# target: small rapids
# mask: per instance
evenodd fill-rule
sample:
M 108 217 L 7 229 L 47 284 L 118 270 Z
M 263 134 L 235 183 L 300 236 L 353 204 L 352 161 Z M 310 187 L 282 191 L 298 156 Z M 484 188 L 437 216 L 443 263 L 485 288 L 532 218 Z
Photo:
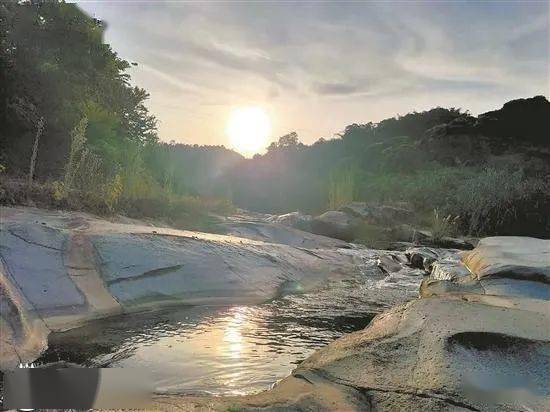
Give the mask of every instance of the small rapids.
M 267 389 L 278 380 L 286 376 L 302 361 L 316 350 L 343 335 L 366 327 L 376 314 L 392 306 L 416 297 L 422 276 L 421 271 L 404 266 L 402 270 L 387 274 L 376 265 L 378 255 L 385 252 L 365 249 L 350 249 L 341 252 L 352 254 L 357 263 L 357 271 L 346 278 L 330 281 L 322 289 L 295 295 L 288 295 L 263 304 L 250 306 L 212 307 L 199 306 L 167 309 L 161 312 L 127 315 L 91 323 L 83 327 L 49 336 L 49 350 L 39 359 L 38 364 L 74 364 L 99 367 L 145 368 L 153 376 L 154 388 L 157 393 L 205 393 L 218 395 L 247 394 Z

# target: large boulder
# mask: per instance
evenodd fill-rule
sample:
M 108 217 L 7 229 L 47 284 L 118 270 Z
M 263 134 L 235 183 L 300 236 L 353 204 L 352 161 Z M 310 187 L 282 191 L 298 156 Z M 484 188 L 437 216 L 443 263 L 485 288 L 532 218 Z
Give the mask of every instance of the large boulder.
M 356 232 L 361 220 L 342 211 L 328 211 L 314 218 L 311 222 L 311 228 L 312 232 L 321 235 L 335 238 L 347 241 L 351 241 L 355 238 Z
M 351 216 L 365 220 L 367 223 L 381 225 L 389 225 L 393 226 L 399 223 L 405 223 L 410 222 L 413 218 L 413 212 L 410 210 L 405 208 L 386 205 L 373 205 L 362 202 L 353 202 L 340 208 L 339 210 Z
M 526 237 L 509 237 L 491 237 L 482 239 L 474 250 L 464 255 L 462 260 L 472 273 L 479 279 L 490 277 L 502 277 L 541 282 L 550 285 L 550 240 L 546 240 Z
M 452 292 L 473 292 L 494 295 L 511 296 L 550 300 L 550 240 L 546 240 L 524 237 L 490 237 L 482 239 L 474 250 L 462 254 L 461 263 L 456 262 L 450 263 L 438 262 L 432 269 L 431 276 L 423 281 L 420 292 L 424 296 L 429 296 Z
M 276 215 L 269 218 L 268 219 L 269 222 L 280 224 L 287 226 L 293 227 L 299 229 L 309 231 L 310 229 L 312 217 L 311 215 L 304 214 L 300 211 L 296 211 L 280 215 Z
M 294 245 L 257 241 L 237 237 L 176 230 L 137 224 L 121 224 L 95 218 L 84 213 L 48 211 L 26 208 L 3 208 L 0 235 L 0 255 L 3 265 L 0 269 L 1 317 L 2 339 L 9 340 L 9 346 L 3 345 L 0 357 L 0 369 L 12 367 L 15 360 L 35 357 L 17 355 L 12 348 L 28 348 L 35 356 L 44 346 L 46 333 L 72 328 L 92 319 L 145 309 L 154 309 L 164 305 L 209 304 L 236 304 L 259 303 L 291 291 L 305 291 L 319 286 L 329 278 L 353 272 L 355 258 L 337 247 L 342 242 L 320 237 L 328 248 L 309 249 L 305 246 L 321 246 L 315 235 L 305 234 L 309 244 Z
M 367 329 L 345 336 L 319 351 L 300 365 L 293 375 L 298 376 L 313 372 L 335 383 L 356 389 L 368 398 L 370 410 L 519 410 L 547 410 L 550 406 L 550 384 L 547 373 L 550 367 L 550 314 L 548 302 L 508 297 L 504 298 L 471 294 L 460 294 L 417 300 L 395 308 L 375 318 Z

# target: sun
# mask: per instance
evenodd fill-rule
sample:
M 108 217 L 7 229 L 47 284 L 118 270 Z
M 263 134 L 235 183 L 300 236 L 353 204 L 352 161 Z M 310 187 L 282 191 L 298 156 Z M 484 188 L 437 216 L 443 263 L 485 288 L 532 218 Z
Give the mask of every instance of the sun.
M 246 156 L 250 156 L 261 151 L 267 146 L 271 133 L 271 123 L 268 115 L 262 108 L 253 106 L 249 107 L 241 107 L 233 109 L 229 117 L 226 128 L 226 133 L 229 138 L 232 148 Z

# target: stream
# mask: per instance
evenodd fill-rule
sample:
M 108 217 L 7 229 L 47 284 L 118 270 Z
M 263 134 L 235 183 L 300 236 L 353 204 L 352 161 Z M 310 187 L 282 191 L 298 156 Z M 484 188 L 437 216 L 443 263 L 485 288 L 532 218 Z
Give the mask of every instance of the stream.
M 40 365 L 78 364 L 84 366 L 136 368 L 145 368 L 152 375 L 155 393 L 186 393 L 224 395 L 248 394 L 267 389 L 277 381 L 288 375 L 297 365 L 316 350 L 344 334 L 364 328 L 376 314 L 394 305 L 416 297 L 422 276 L 420 271 L 406 267 L 395 273 L 384 273 L 376 264 L 378 250 L 349 250 L 358 258 L 357 271 L 345 279 L 329 281 L 322 289 L 297 295 L 288 295 L 263 304 L 250 306 L 212 307 L 202 306 L 172 308 L 153 313 L 131 314 L 94 322 L 80 328 L 50 335 L 48 349 L 36 363 Z

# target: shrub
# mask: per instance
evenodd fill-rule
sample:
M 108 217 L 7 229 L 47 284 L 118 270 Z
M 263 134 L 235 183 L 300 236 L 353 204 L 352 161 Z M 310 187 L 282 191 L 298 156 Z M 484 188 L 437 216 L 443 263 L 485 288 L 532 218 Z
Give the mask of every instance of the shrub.
M 476 174 L 476 170 L 472 168 L 446 167 L 433 167 L 435 168 L 420 171 L 412 174 L 389 174 L 389 173 L 366 176 L 359 190 L 359 198 L 368 202 L 385 203 L 406 202 L 411 204 L 418 212 L 438 210 L 446 211 L 453 193 L 463 180 Z
M 452 237 L 458 234 L 457 225 L 459 218 L 458 216 L 446 215 L 448 216 L 442 216 L 438 210 L 434 208 L 433 215 L 431 224 L 431 228 L 432 238 L 436 241 L 441 239 L 445 237 Z
M 496 234 L 520 234 L 549 237 L 550 233 L 550 220 L 548 212 L 550 208 L 550 183 L 547 179 L 536 177 L 527 177 L 522 170 L 518 170 L 486 168 L 478 174 L 464 181 L 457 189 L 450 207 L 460 218 L 464 230 L 473 235 Z
M 351 202 L 354 200 L 355 176 L 354 170 L 348 166 L 344 168 L 337 168 L 330 173 L 329 180 L 329 191 L 328 195 L 329 201 L 329 208 L 333 210 Z

